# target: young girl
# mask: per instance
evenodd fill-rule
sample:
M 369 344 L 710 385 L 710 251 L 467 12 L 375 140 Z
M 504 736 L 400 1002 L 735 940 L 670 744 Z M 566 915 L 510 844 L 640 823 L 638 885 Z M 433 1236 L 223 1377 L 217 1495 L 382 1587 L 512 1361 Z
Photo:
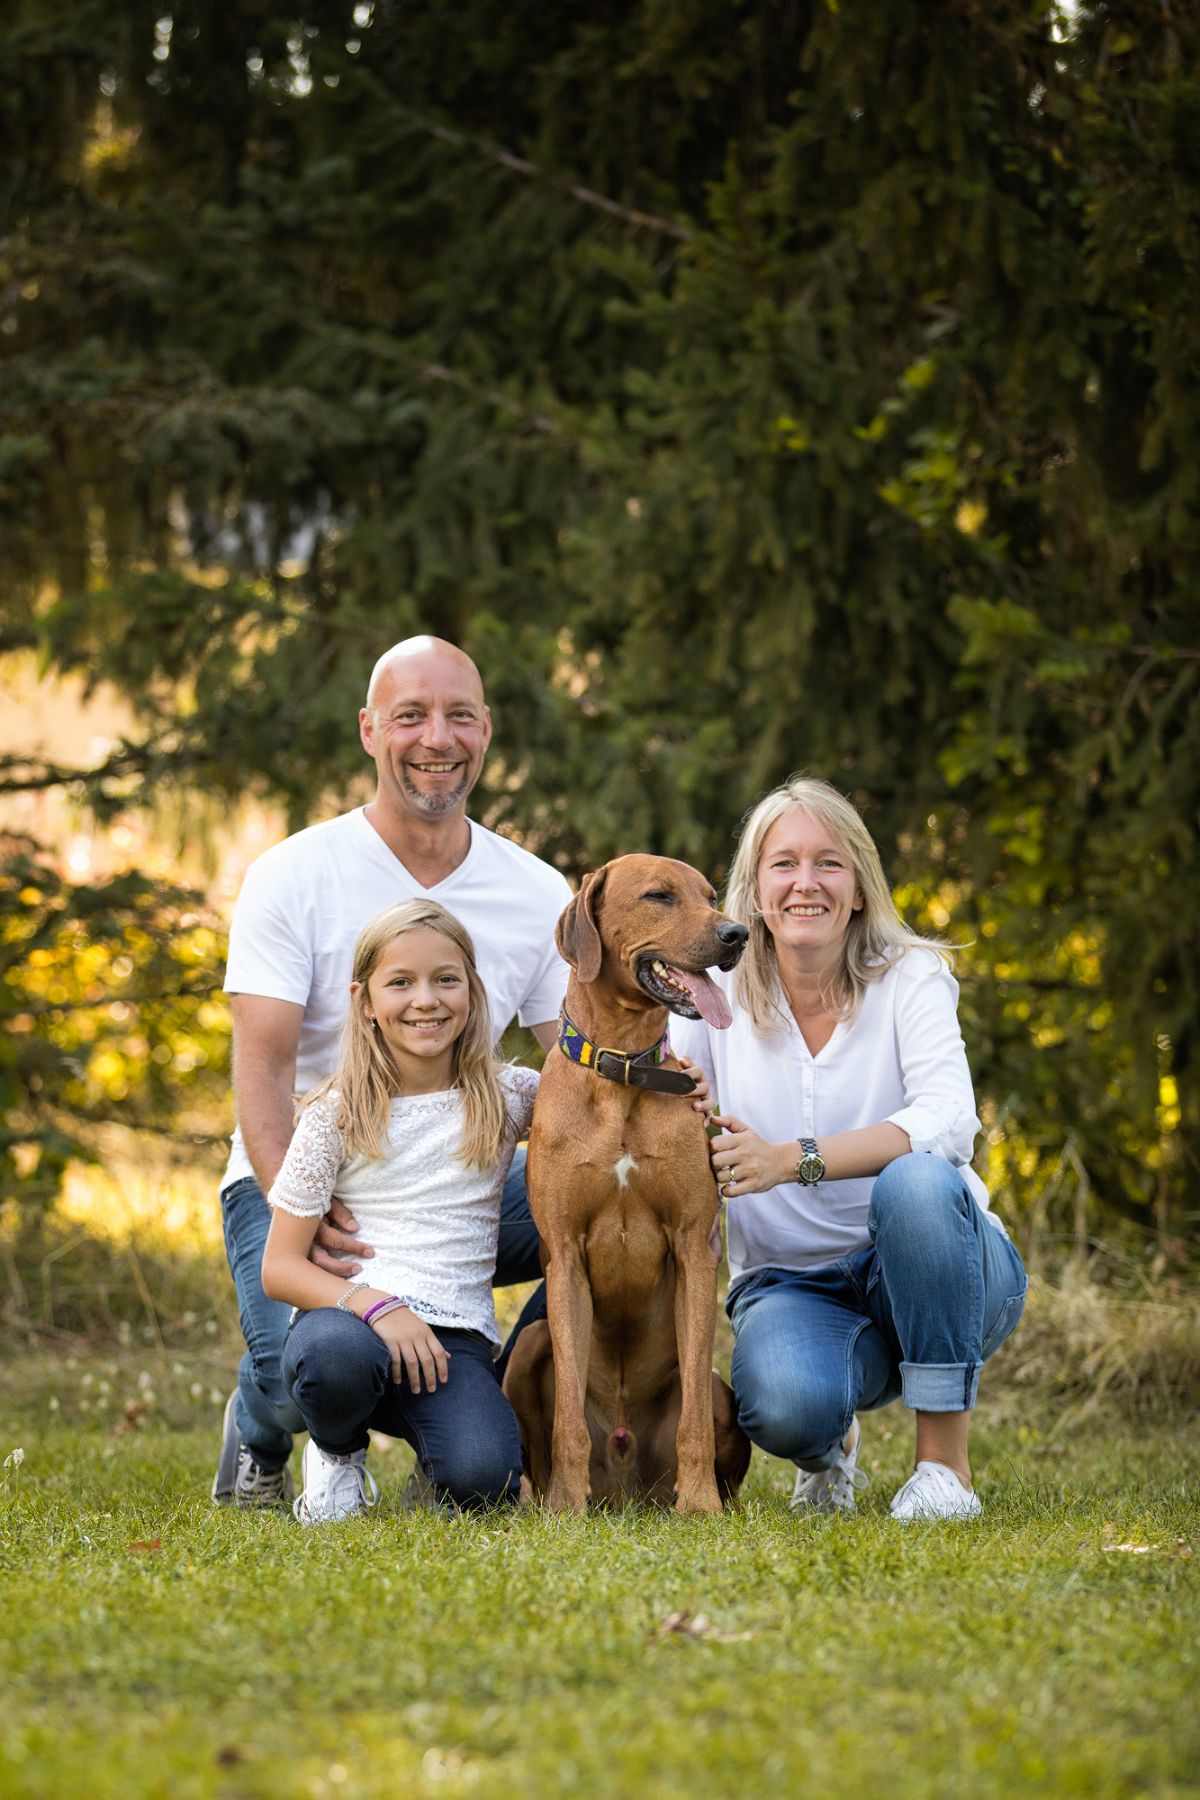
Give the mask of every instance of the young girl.
M 378 1491 L 364 1464 L 370 1427 L 408 1440 L 435 1495 L 465 1508 L 518 1497 L 522 1456 L 517 1421 L 492 1371 L 499 1341 L 492 1296 L 501 1194 L 516 1143 L 529 1127 L 538 1078 L 534 1071 L 494 1063 L 487 1001 L 468 932 L 434 901 L 410 900 L 385 909 L 365 927 L 356 943 L 350 1004 L 337 1073 L 308 1096 L 281 1171 L 267 1199 L 274 1210 L 261 1272 L 266 1293 L 301 1309 L 289 1333 L 283 1359 L 283 1379 L 309 1430 L 296 1515 L 306 1525 L 347 1517 L 377 1503 Z M 317 1226 L 335 1194 L 352 1206 L 363 1236 L 375 1249 L 368 1279 L 344 1281 L 307 1261 Z

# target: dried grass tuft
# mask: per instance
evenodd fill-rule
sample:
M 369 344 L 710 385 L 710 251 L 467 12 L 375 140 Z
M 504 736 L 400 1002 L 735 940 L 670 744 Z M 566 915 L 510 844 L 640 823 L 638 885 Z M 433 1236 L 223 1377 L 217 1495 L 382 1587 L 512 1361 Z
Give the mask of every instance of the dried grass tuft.
M 1001 1380 L 1072 1402 L 1071 1412 L 1081 1417 L 1114 1400 L 1136 1410 L 1187 1407 L 1200 1401 L 1200 1292 L 1161 1290 L 1140 1298 L 1129 1298 L 1097 1285 L 1079 1264 L 1068 1264 L 1056 1281 L 1033 1279 L 1021 1326 L 997 1358 L 995 1375 Z

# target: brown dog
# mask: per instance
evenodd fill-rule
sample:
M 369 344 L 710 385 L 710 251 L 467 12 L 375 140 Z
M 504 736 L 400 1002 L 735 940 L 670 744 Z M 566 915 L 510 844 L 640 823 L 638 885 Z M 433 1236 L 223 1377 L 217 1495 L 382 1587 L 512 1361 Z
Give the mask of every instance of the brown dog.
M 749 934 L 717 910 L 714 890 L 697 871 L 676 860 L 633 854 L 590 874 L 559 921 L 556 941 L 573 970 L 564 1010 L 571 1032 L 547 1057 L 530 1134 L 527 1177 L 531 1213 L 542 1237 L 549 1319 L 524 1329 L 515 1347 L 503 1386 L 520 1422 L 526 1475 L 552 1509 L 583 1511 L 589 1496 L 618 1506 L 634 1495 L 675 1504 L 684 1513 L 715 1513 L 737 1491 L 750 1462 L 750 1444 L 738 1425 L 731 1390 L 712 1370 L 718 1259 L 711 1242 L 719 1202 L 702 1121 L 687 1097 L 691 1086 L 672 1057 L 654 1058 L 672 1011 L 725 1028 L 732 1020 L 726 1000 L 704 971 L 734 966 Z

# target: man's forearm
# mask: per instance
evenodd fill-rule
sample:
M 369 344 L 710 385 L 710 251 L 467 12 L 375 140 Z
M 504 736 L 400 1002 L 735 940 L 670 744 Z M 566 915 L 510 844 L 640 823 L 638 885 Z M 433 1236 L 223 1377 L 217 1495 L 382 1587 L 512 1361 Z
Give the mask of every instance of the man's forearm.
M 291 1082 L 260 1070 L 239 1070 L 235 1093 L 238 1118 L 247 1154 L 264 1194 L 268 1192 L 280 1170 L 294 1131 L 294 1100 Z

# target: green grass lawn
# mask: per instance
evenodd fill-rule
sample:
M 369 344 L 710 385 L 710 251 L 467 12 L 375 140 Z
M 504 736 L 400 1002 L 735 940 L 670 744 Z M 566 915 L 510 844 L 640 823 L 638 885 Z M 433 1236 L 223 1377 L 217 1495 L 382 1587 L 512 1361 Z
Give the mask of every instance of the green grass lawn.
M 52 1796 L 640 1795 L 919 1796 L 1195 1794 L 1200 1788 L 1200 1537 L 1194 1420 L 1140 1428 L 1109 1416 L 1055 1437 L 1055 1415 L 1000 1390 L 980 1407 L 973 1450 L 986 1512 L 980 1523 L 895 1527 L 886 1502 L 908 1470 L 912 1419 L 897 1406 L 865 1420 L 870 1487 L 854 1519 L 796 1521 L 787 1513 L 788 1469 L 757 1454 L 741 1508 L 714 1522 L 642 1511 L 561 1521 L 528 1511 L 450 1522 L 396 1509 L 412 1456 L 400 1445 L 372 1456 L 384 1502 L 371 1518 L 305 1533 L 290 1518 L 235 1515 L 207 1503 L 225 1369 L 138 1362 L 125 1353 L 107 1365 L 22 1358 L 6 1365 L 0 1450 L 25 1449 L 0 1501 L 0 1795 Z M 111 1419 L 143 1371 L 158 1395 L 141 1427 L 113 1436 Z M 684 1608 L 715 1628 L 699 1637 L 656 1629 Z M 1142 1556 L 1105 1545 L 1153 1545 Z

